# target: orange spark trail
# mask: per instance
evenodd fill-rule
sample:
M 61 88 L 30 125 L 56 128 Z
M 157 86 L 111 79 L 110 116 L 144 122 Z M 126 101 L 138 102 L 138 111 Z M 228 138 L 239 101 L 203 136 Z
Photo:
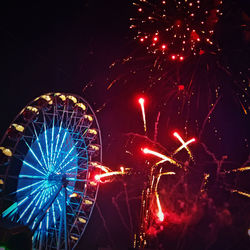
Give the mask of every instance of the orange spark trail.
M 141 106 L 143 120 L 144 126 L 144 130 L 146 133 L 147 128 L 146 127 L 146 120 L 145 113 L 144 102 L 145 102 L 144 98 L 139 98 L 139 100 L 138 101 Z
M 195 141 L 195 138 L 190 139 L 189 141 L 185 142 L 177 132 L 174 132 L 173 134 L 182 144 L 183 145 L 179 147 L 174 153 L 175 154 L 184 148 L 185 148 L 188 153 L 191 159 L 192 158 L 193 160 L 193 157 L 190 150 L 188 149 L 187 145 Z
M 160 161 L 163 162 L 168 161 L 173 164 L 177 164 L 177 162 L 169 157 L 168 157 L 165 155 L 159 153 L 155 151 L 151 150 L 147 148 L 143 148 L 142 150 L 144 154 L 149 154 L 154 155 L 162 159 L 164 161 Z
M 247 111 L 241 101 L 240 103 L 242 108 L 245 115 L 249 114 L 247 112 Z
M 225 173 L 237 172 L 241 172 L 250 170 L 250 166 L 246 166 L 248 167 L 243 167 L 235 169 L 229 170 L 230 171 L 225 171 Z
M 155 187 L 155 192 L 157 192 L 159 182 L 162 175 L 173 175 L 177 174 L 174 172 L 163 172 L 165 173 L 160 173 L 158 176 Z
M 118 81 L 116 79 L 112 81 L 107 88 L 108 91 L 113 85 L 114 84 Z
M 148 148 L 144 148 L 142 149 L 143 153 L 148 154 L 150 154 L 158 157 L 162 159 L 162 161 L 157 162 L 157 166 L 159 164 L 167 161 L 175 165 L 179 166 L 179 165 L 176 161 L 171 158 L 157 152 L 149 149 Z
M 109 168 L 99 164 L 100 163 L 95 162 L 91 162 L 91 165 L 95 167 L 100 169 L 106 173 L 111 172 L 111 170 Z
M 95 176 L 95 180 L 97 181 L 101 181 L 101 177 L 102 178 L 115 175 L 123 175 L 125 174 L 124 167 L 119 168 L 122 170 L 120 171 L 106 172 L 107 173 L 97 175 Z
M 240 194 L 241 195 L 245 196 L 249 198 L 250 198 L 250 194 L 245 192 L 240 191 L 235 189 L 230 190 L 231 192 Z
M 203 181 L 201 186 L 200 191 L 201 193 L 205 192 L 206 187 L 208 182 L 208 178 L 210 177 L 210 174 L 206 173 L 204 173 Z
M 155 193 L 156 199 L 158 210 L 157 216 L 160 221 L 162 222 L 164 219 L 164 214 L 163 214 L 159 198 L 159 195 L 157 191 L 159 182 L 162 175 L 174 175 L 177 173 L 173 172 L 163 172 L 165 173 L 160 173 L 158 176 L 155 187 Z

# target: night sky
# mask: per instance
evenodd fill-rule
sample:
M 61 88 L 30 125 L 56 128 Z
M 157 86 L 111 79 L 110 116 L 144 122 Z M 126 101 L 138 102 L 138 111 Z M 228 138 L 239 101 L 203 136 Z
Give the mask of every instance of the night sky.
M 75 93 L 86 99 L 95 110 L 100 125 L 103 139 L 103 162 L 112 169 L 117 169 L 120 164 L 125 164 L 129 167 L 141 169 L 143 160 L 141 156 L 132 159 L 124 155 L 126 139 L 125 134 L 129 132 L 143 134 L 143 127 L 136 99 L 142 92 L 145 85 L 143 71 L 133 78 L 128 72 L 132 66 L 124 67 L 110 73 L 109 67 L 113 62 L 129 56 L 135 51 L 140 49 L 140 45 L 133 40 L 133 36 L 129 28 L 129 19 L 134 13 L 129 0 L 109 1 L 91 0 L 60 2 L 59 1 L 48 4 L 43 2 L 28 4 L 21 2 L 16 4 L 9 2 L 0 5 L 0 21 L 1 43 L 0 49 L 1 71 L 0 77 L 1 91 L 0 105 L 1 109 L 1 129 L 0 136 L 3 136 L 10 123 L 21 110 L 26 105 L 36 97 L 49 92 Z M 244 115 L 239 104 L 235 99 L 235 94 L 231 90 L 237 89 L 235 81 L 238 77 L 240 71 L 249 76 L 249 32 L 243 32 L 242 23 L 249 23 L 249 9 L 245 0 L 237 1 L 229 0 L 225 6 L 225 13 L 216 27 L 216 39 L 223 51 L 221 58 L 223 67 L 230 66 L 230 74 L 223 73 L 219 80 L 230 82 L 225 89 L 224 99 L 216 111 L 215 122 L 222 138 L 221 144 L 214 140 L 210 130 L 204 132 L 205 143 L 216 152 L 217 156 L 229 155 L 229 161 L 236 162 L 235 166 L 240 166 L 249 157 L 249 147 L 245 147 L 249 139 L 249 116 Z M 109 246 L 115 249 L 127 249 L 131 246 L 132 232 L 124 227 L 117 209 L 112 201 L 112 197 L 120 197 L 119 210 L 128 224 L 129 216 L 124 194 L 125 187 L 127 188 L 133 215 L 133 227 L 138 226 L 139 211 L 138 207 L 139 197 L 143 181 L 137 181 L 136 177 L 125 177 L 123 180 L 101 186 L 98 196 L 97 203 L 85 233 L 82 238 L 77 249 L 96 249 Z M 246 227 L 250 228 L 249 205 L 249 198 L 243 197 L 231 197 L 229 193 L 223 190 L 223 184 L 219 187 L 221 193 L 215 199 L 220 200 L 223 195 L 227 197 L 233 216 L 237 217 L 234 224 L 220 233 L 216 242 L 210 249 L 246 249 L 249 242 Z M 153 130 L 156 117 L 158 112 L 162 110 L 159 131 L 160 137 L 158 142 L 165 146 L 169 141 L 169 135 L 163 135 L 167 123 L 170 130 L 175 129 L 182 130 L 183 120 L 178 125 L 178 119 L 170 118 L 175 107 L 173 104 L 171 112 L 165 109 L 158 103 L 165 96 L 161 89 L 151 92 L 149 88 L 144 88 L 149 101 L 148 111 L 149 129 Z M 227 181 L 232 187 L 240 182 L 245 191 L 249 191 L 249 174 L 242 179 L 238 178 L 236 182 L 233 177 Z M 196 238 L 188 235 L 184 245 L 177 249 L 204 249 L 198 240 L 197 245 L 189 243 Z M 159 241 L 163 242 L 171 236 L 170 232 L 159 236 Z M 121 79 L 108 91 L 107 87 L 114 78 Z M 217 187 L 212 185 L 210 194 L 215 196 Z M 195 129 L 190 129 L 189 139 L 192 135 L 197 136 Z M 194 62 L 190 59 L 185 63 L 192 66 Z M 170 249 L 175 249 L 174 244 L 170 241 Z M 245 210 L 240 216 L 239 207 Z M 242 9 L 248 17 L 243 18 Z M 195 236 L 198 229 L 193 228 Z M 246 93 L 248 101 L 250 93 Z M 199 148 L 195 151 L 199 156 Z M 202 157 L 197 157 L 202 162 Z M 246 225 L 241 225 L 244 220 Z M 153 131 L 149 136 L 153 137 Z

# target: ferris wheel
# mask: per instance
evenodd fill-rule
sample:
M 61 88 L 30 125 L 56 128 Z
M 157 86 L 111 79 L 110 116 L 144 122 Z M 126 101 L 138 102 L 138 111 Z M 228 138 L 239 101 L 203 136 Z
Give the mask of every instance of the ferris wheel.
M 102 162 L 102 145 L 100 128 L 93 110 L 84 99 L 76 95 L 61 93 L 48 93 L 33 100 L 18 114 L 2 138 L 0 145 L 0 210 L 2 218 L 28 227 L 32 232 L 32 249 L 73 249 L 79 241 L 88 223 L 95 203 L 98 191 L 98 183 L 94 181 L 94 176 L 98 171 L 91 162 Z

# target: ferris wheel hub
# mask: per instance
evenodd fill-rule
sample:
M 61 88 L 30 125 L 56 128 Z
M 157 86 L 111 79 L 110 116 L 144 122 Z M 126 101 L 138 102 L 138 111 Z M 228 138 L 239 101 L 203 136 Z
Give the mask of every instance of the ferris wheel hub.
M 62 181 L 62 177 L 63 178 L 59 173 L 59 175 L 53 172 L 51 172 L 48 176 L 47 178 L 49 182 L 55 182 L 53 181 L 58 182 Z

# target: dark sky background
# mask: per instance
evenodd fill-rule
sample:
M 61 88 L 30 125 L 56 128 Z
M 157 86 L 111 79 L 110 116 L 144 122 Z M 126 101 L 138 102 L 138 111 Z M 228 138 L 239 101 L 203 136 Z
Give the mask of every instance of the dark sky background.
M 106 91 L 109 73 L 108 67 L 113 61 L 125 57 L 137 48 L 129 29 L 129 18 L 133 13 L 129 0 L 110 1 L 92 0 L 74 1 L 54 1 L 49 4 L 40 1 L 27 4 L 22 1 L 18 3 L 6 2 L 0 6 L 0 32 L 1 36 L 0 59 L 1 64 L 0 77 L 0 87 L 1 126 L 0 137 L 4 134 L 10 123 L 26 104 L 41 94 L 48 92 L 58 92 L 75 93 L 88 100 L 91 106 L 96 110 L 106 103 L 106 107 L 101 111 L 97 113 L 103 136 L 103 151 L 105 164 L 115 168 L 126 160 L 119 157 L 119 147 L 122 143 L 122 134 L 131 131 L 142 132 L 140 120 L 134 120 L 139 115 L 134 102 L 135 98 L 143 87 L 141 82 L 136 86 L 121 87 L 111 91 Z M 101 186 L 96 207 L 78 249 L 94 249 L 101 246 L 110 246 L 127 249 L 130 243 L 130 233 L 122 225 L 117 211 L 112 203 L 112 198 L 124 190 L 123 182 Z M 249 14 L 248 1 L 227 1 L 226 12 L 219 23 L 216 37 L 224 51 L 224 56 L 237 76 L 239 70 L 249 68 L 249 42 L 244 35 L 240 26 L 242 22 L 241 9 Z M 249 138 L 248 130 L 249 124 L 249 119 L 237 125 L 233 124 L 237 129 L 242 128 L 240 133 L 245 133 L 243 138 Z M 122 204 L 121 211 L 128 220 L 126 205 Z M 90 82 L 94 83 L 83 93 L 84 86 Z M 105 220 L 105 226 L 98 210 L 100 209 Z M 155 115 L 156 111 L 152 109 L 151 114 Z M 239 156 L 242 162 L 245 156 Z M 131 192 L 131 196 L 140 194 Z M 234 155 L 239 155 L 239 149 Z M 229 149 L 233 152 L 233 146 Z M 218 125 L 223 127 L 224 123 Z M 228 116 L 232 115 L 228 111 Z M 240 112 L 237 116 L 241 116 Z

